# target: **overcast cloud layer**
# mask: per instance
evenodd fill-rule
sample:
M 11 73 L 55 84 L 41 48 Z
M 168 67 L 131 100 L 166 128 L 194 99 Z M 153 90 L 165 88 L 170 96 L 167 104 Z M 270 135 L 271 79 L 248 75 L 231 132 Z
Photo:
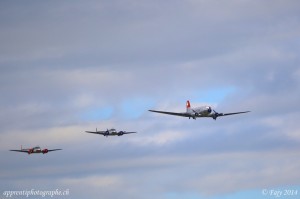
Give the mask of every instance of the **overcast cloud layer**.
M 70 198 L 176 199 L 181 198 L 266 198 L 262 190 L 278 190 L 291 189 L 300 191 L 300 126 L 299 122 L 300 82 L 300 26 L 299 1 L 198 1 L 194 0 L 180 1 L 116 1 L 0 1 L 0 107 L 1 111 L 0 118 L 0 195 L 9 190 L 70 190 Z M 190 99 L 192 106 L 211 105 L 219 112 L 251 111 L 251 113 L 219 118 L 215 121 L 211 119 L 190 119 L 150 113 L 148 109 L 185 112 L 185 101 Z M 97 128 L 105 130 L 113 127 L 118 130 L 137 131 L 138 134 L 107 138 L 83 132 Z M 36 154 L 30 155 L 10 152 L 9 149 L 17 149 L 21 146 L 28 147 L 39 145 L 43 148 L 61 148 L 64 150 L 43 155 Z

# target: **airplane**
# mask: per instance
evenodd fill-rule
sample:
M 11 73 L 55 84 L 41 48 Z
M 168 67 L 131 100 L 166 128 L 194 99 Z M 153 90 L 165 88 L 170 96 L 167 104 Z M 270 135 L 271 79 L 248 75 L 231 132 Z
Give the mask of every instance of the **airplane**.
M 21 150 L 9 150 L 11 151 L 20 152 L 24 152 L 29 154 L 29 155 L 33 153 L 43 153 L 43 154 L 54 151 L 61 150 L 63 149 L 50 149 L 52 150 L 46 149 L 42 149 L 38 146 L 32 148 L 24 149 L 23 149 L 21 145 Z
M 116 129 L 112 128 L 113 129 L 108 129 L 105 131 L 97 131 L 97 127 L 95 132 L 91 131 L 84 131 L 87 133 L 100 134 L 107 137 L 108 136 L 121 136 L 125 134 L 138 133 L 136 132 L 131 132 L 121 131 L 117 132 Z
M 182 113 L 174 112 L 159 111 L 153 110 L 149 110 L 147 111 L 158 113 L 171 115 L 185 117 L 192 118 L 196 120 L 196 118 L 201 117 L 210 117 L 214 119 L 215 121 L 218 117 L 223 116 L 225 116 L 238 114 L 247 113 L 251 111 L 236 112 L 230 113 L 219 113 L 212 109 L 211 106 L 204 106 L 195 108 L 191 108 L 190 102 L 189 99 L 186 103 L 186 112 L 180 112 Z

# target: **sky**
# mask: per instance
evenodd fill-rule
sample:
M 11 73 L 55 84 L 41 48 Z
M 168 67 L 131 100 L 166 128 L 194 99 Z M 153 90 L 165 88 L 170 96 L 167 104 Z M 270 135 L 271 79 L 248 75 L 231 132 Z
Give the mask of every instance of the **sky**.
M 300 16 L 299 12 L 300 2 L 296 0 L 248 0 L 211 1 L 201 0 L 146 1 L 142 0 L 88 1 L 36 1 L 0 1 L 0 159 L 0 197 L 6 198 L 5 191 L 39 190 L 48 191 L 54 190 L 69 191 L 69 195 L 53 198 L 67 198 L 180 199 L 223 199 L 254 198 L 258 199 L 279 198 L 299 199 L 300 189 L 300 106 Z M 250 113 L 219 118 L 215 121 L 210 118 L 199 118 L 195 120 L 180 117 L 150 113 L 148 109 L 184 112 L 186 100 L 190 100 L 192 107 L 209 105 L 219 112 L 251 111 Z M 112 128 L 139 133 L 107 138 L 103 136 L 84 133 L 96 129 L 101 130 Z M 45 154 L 25 154 L 8 151 L 22 147 L 32 147 L 37 146 L 50 149 L 60 148 L 64 150 Z

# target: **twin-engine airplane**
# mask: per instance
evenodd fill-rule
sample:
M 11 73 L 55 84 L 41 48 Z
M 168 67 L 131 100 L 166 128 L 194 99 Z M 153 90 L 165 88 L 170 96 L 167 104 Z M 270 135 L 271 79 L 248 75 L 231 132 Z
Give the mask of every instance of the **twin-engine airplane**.
M 107 137 L 108 136 L 121 136 L 125 134 L 138 133 L 136 132 L 131 132 L 121 131 L 117 132 L 116 129 L 112 128 L 113 129 L 108 129 L 105 131 L 97 131 L 97 127 L 95 132 L 91 131 L 84 131 L 87 133 L 100 134 Z
M 38 146 L 32 148 L 24 149 L 23 149 L 21 145 L 21 150 L 9 150 L 11 151 L 20 152 L 24 152 L 29 154 L 36 153 L 43 153 L 43 154 L 54 151 L 63 150 L 61 149 L 50 149 L 52 150 L 46 149 L 42 149 Z
M 186 103 L 186 112 L 179 113 L 175 112 L 167 112 L 163 111 L 149 110 L 151 112 L 178 116 L 191 118 L 195 119 L 198 117 L 210 117 L 214 119 L 215 120 L 218 118 L 216 117 L 225 116 L 246 113 L 251 112 L 249 111 L 237 112 L 229 113 L 219 113 L 212 109 L 211 106 L 204 106 L 196 108 L 191 108 L 190 102 L 188 100 Z

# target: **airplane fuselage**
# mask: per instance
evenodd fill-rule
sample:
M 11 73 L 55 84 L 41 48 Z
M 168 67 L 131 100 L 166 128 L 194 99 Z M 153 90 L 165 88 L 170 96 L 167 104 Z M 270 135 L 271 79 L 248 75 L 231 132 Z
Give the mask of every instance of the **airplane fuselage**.
M 194 120 L 197 117 L 212 117 L 213 114 L 211 114 L 212 112 L 212 108 L 209 106 L 201 106 L 203 107 L 191 108 L 187 108 L 187 114 L 191 114 L 190 115 L 189 119 L 191 116 Z

